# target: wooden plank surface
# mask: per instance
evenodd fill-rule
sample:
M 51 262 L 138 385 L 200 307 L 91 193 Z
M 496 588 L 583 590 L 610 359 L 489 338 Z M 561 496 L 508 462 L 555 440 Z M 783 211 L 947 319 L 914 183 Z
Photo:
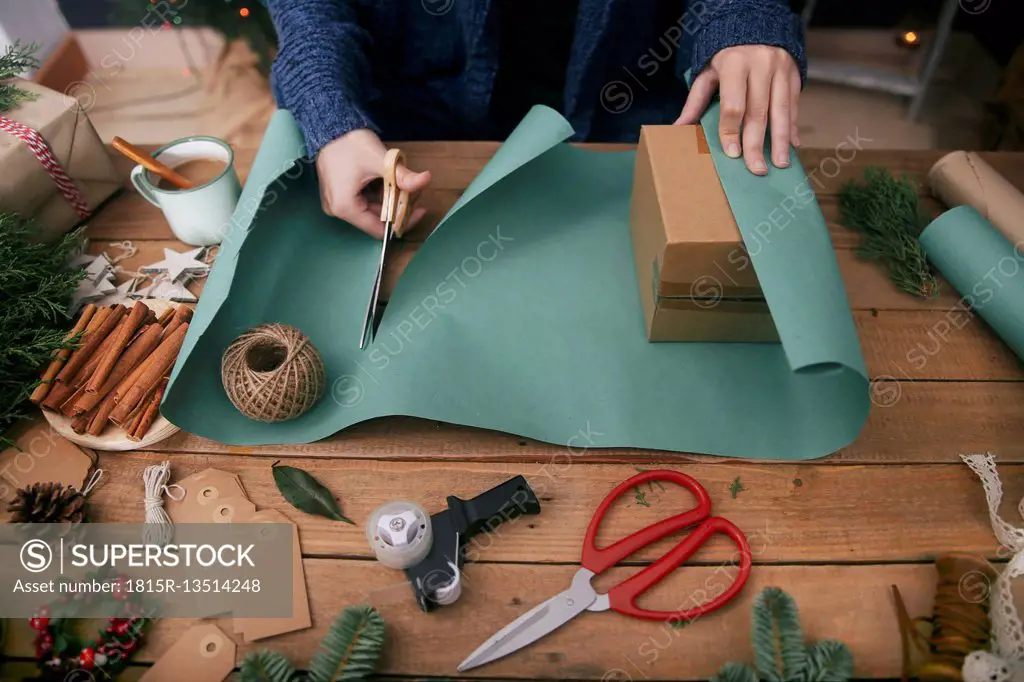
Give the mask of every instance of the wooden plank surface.
M 850 151 L 846 148 L 799 151 L 829 225 L 872 382 L 873 411 L 859 439 L 836 454 L 810 462 L 772 463 L 621 449 L 573 451 L 511 435 L 409 418 L 376 419 L 314 444 L 231 448 L 183 432 L 143 453 L 101 454 L 105 482 L 91 496 L 96 520 L 122 522 L 141 520 L 141 471 L 147 465 L 170 457 L 176 478 L 213 466 L 237 473 L 257 507 L 279 509 L 299 524 L 315 627 L 261 644 L 288 654 L 301 667 L 310 659 L 329 622 L 344 606 L 365 601 L 380 607 L 388 623 L 389 641 L 381 673 L 403 677 L 452 677 L 455 666 L 478 642 L 534 604 L 565 588 L 574 569 L 585 524 L 604 493 L 640 466 L 667 465 L 691 474 L 707 485 L 717 512 L 735 521 L 750 536 L 757 566 L 739 603 L 679 630 L 608 614 L 588 614 L 530 649 L 475 673 L 490 679 L 707 679 L 726 660 L 749 660 L 749 603 L 765 585 L 779 585 L 796 597 L 808 637 L 842 639 L 855 651 L 857 678 L 893 678 L 900 670 L 898 638 L 888 585 L 899 584 L 913 616 L 929 613 L 935 578 L 930 562 L 937 553 L 958 549 L 997 558 L 980 484 L 959 459 L 959 453 L 994 450 L 999 454 L 1009 511 L 1024 494 L 1024 382 L 1021 363 L 982 321 L 967 314 L 948 285 L 939 297 L 922 302 L 896 291 L 879 267 L 856 258 L 857 237 L 840 224 L 838 188 L 875 164 L 916 181 L 924 212 L 935 214 L 943 207 L 929 195 L 923 176 L 942 152 Z M 446 494 L 470 497 L 514 474 L 524 473 L 542 499 L 543 513 L 505 525 L 496 536 L 471 545 L 464 595 L 456 605 L 425 616 L 413 606 L 405 579 L 371 561 L 361 528 L 310 517 L 287 506 L 273 485 L 269 465 L 280 456 L 312 472 L 340 496 L 345 511 L 360 524 L 375 506 L 392 499 L 415 499 L 432 511 L 441 508 Z M 388 264 L 385 297 L 427 234 L 498 147 L 491 143 L 403 143 L 413 167 L 430 168 L 436 179 L 423 201 L 430 213 Z M 94 253 L 128 238 L 140 251 L 121 265 L 129 269 L 160 259 L 164 247 L 181 249 L 157 210 L 128 190 L 95 218 L 89 228 Z M 699 565 L 674 574 L 647 605 L 676 607 L 731 575 L 728 545 L 715 541 L 694 558 Z M 645 506 L 628 497 L 610 515 L 600 537 L 614 539 L 688 503 L 685 494 L 648 489 Z M 141 665 L 156 660 L 192 622 L 180 619 L 159 621 L 137 659 Z M 986 160 L 1018 187 L 1024 187 L 1024 154 L 985 154 Z M 23 622 L 15 622 L 6 651 L 23 657 L 31 655 L 30 633 Z M 243 177 L 255 155 L 254 146 L 235 147 Z M 638 555 L 641 562 L 661 555 L 664 543 Z M 728 489 L 738 476 L 745 489 L 733 498 Z M 137 679 L 141 668 L 133 667 L 125 679 Z
M 929 613 L 935 573 L 932 565 L 894 564 L 886 565 L 765 566 L 754 571 L 744 593 L 724 609 L 679 630 L 660 622 L 633 620 L 614 613 L 587 613 L 525 650 L 476 672 L 489 678 L 599 680 L 617 679 L 706 680 L 728 659 L 750 660 L 750 604 L 764 586 L 783 586 L 799 603 L 804 634 L 810 639 L 835 638 L 844 641 L 855 654 L 857 677 L 899 677 L 899 638 L 888 586 L 898 584 L 912 615 Z M 306 559 L 305 564 L 314 628 L 239 647 L 240 655 L 266 645 L 298 662 L 309 661 L 333 617 L 349 604 L 368 603 L 379 608 L 388 625 L 388 638 L 380 673 L 406 676 L 455 676 L 455 666 L 485 638 L 539 602 L 567 588 L 576 565 L 474 564 L 466 570 L 463 595 L 456 606 L 425 615 L 411 603 L 408 585 L 400 575 L 366 560 Z M 724 565 L 695 567 L 675 572 L 650 595 L 650 607 L 671 608 L 688 605 L 709 591 L 722 590 L 734 576 L 734 567 Z M 185 619 L 158 620 L 135 659 L 153 662 L 194 622 Z M 8 650 L 17 655 L 31 655 L 31 632 L 24 621 L 13 624 Z M 615 569 L 607 576 L 613 583 L 636 568 Z M 633 677 L 605 677 L 620 670 Z M 230 622 L 220 622 L 222 629 L 230 629 Z
M 827 464 L 836 462 L 885 465 L 903 463 L 949 463 L 958 461 L 958 453 L 994 451 L 1006 462 L 1024 462 L 1024 382 L 969 382 L 959 381 L 897 382 L 882 380 L 871 385 L 874 407 L 862 434 L 850 445 L 835 454 L 809 463 Z M 182 432 L 152 447 L 166 453 L 291 455 L 377 459 L 382 460 L 545 461 L 565 450 L 564 446 L 541 443 L 513 435 L 405 417 L 392 417 L 361 423 L 321 441 L 302 445 L 227 446 Z M 573 453 L 573 461 L 596 463 L 619 462 L 649 463 L 654 462 L 700 461 L 730 466 L 735 460 L 706 456 L 619 449 L 594 449 Z
M 965 465 L 862 467 L 775 463 L 756 464 L 664 466 L 682 471 L 700 480 L 712 497 L 715 513 L 729 518 L 746 532 L 758 563 L 924 561 L 953 547 L 996 558 L 997 543 L 992 535 L 980 483 Z M 262 457 L 176 455 L 171 459 L 175 480 L 211 467 L 239 474 L 250 499 L 260 509 L 275 508 L 299 524 L 303 553 L 308 556 L 373 559 L 362 528 L 373 510 L 392 499 L 415 499 L 431 512 L 444 508 L 447 494 L 468 498 L 522 473 L 541 500 L 542 513 L 503 524 L 495 536 L 472 544 L 468 558 L 474 561 L 524 563 L 572 563 L 579 560 L 580 542 L 594 509 L 613 487 L 638 472 L 635 464 L 577 464 L 564 449 L 561 456 L 530 464 L 492 463 L 290 459 L 287 464 L 308 470 L 337 495 L 353 526 L 298 512 L 284 501 L 272 480 L 271 459 Z M 94 522 L 143 523 L 141 476 L 143 469 L 166 458 L 156 453 L 103 454 L 100 461 L 106 483 L 93 493 Z M 625 497 L 613 508 L 599 537 L 602 544 L 693 506 L 692 498 L 682 488 L 650 485 Z M 736 549 L 724 540 L 713 542 L 696 556 L 697 563 L 717 564 L 728 559 Z M 1007 498 L 1015 500 L 1024 495 L 1024 467 L 1004 466 Z M 661 556 L 676 538 L 638 553 L 637 560 L 648 561 Z M 738 477 L 744 489 L 733 498 L 729 488 Z

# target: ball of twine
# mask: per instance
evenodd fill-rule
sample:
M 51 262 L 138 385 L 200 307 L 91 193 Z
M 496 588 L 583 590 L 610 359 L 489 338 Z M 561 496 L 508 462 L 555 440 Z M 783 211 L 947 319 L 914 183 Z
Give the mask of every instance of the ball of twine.
M 221 369 L 223 386 L 233 405 L 246 416 L 262 422 L 278 422 L 295 418 L 305 413 L 323 396 L 325 385 L 325 369 L 319 353 L 306 336 L 293 327 L 281 324 L 265 324 L 248 331 L 233 342 L 223 354 Z

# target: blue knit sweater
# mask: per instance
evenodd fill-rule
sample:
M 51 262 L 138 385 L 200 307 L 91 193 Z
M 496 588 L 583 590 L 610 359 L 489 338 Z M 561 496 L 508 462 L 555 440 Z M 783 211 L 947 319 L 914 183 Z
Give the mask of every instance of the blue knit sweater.
M 271 74 L 277 104 L 291 111 L 305 135 L 309 155 L 314 156 L 327 143 L 353 129 L 368 128 L 391 140 L 442 139 L 494 139 L 505 132 L 495 130 L 488 110 L 497 70 L 500 29 L 493 6 L 498 0 L 269 0 L 268 5 L 279 36 L 279 52 Z M 576 129 L 576 140 L 636 141 L 641 124 L 669 123 L 679 114 L 687 92 L 681 76 L 691 66 L 698 73 L 719 50 L 733 45 L 762 44 L 786 48 L 806 73 L 802 26 L 783 0 L 691 0 L 672 26 L 654 26 L 655 0 L 579 0 L 572 48 L 566 71 L 562 112 Z

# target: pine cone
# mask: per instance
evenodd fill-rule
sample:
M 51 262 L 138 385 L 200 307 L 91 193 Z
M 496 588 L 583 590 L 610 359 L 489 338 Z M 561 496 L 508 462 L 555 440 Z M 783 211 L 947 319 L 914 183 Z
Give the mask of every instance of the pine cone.
M 8 508 L 11 515 L 11 522 L 19 524 L 40 523 L 60 523 L 77 524 L 85 520 L 85 496 L 76 490 L 58 483 L 36 483 L 26 488 L 19 490 Z

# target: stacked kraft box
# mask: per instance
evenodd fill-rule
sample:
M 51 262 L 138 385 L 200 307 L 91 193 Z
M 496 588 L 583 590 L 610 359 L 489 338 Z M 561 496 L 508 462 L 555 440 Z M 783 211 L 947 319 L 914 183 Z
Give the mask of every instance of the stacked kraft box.
M 643 126 L 636 159 L 630 221 L 639 288 L 649 341 L 726 342 L 778 342 L 778 336 L 755 273 L 719 178 L 701 126 Z

